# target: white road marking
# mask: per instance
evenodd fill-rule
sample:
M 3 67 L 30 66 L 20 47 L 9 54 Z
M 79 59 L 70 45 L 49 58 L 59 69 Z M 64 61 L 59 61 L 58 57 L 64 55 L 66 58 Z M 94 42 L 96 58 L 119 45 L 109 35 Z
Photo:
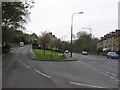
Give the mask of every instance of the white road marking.
M 105 72 L 108 73 L 110 72 Z
M 51 77 L 35 69 L 33 69 L 34 71 L 48 78 L 52 78 Z M 20 63 L 22 63 L 22 65 L 26 66 L 27 68 L 31 68 L 31 67 L 23 63 L 21 61 L 19 60 Z
M 100 73 L 104 73 L 102 72 L 100 71 Z
M 27 65 L 22 63 L 22 64 L 28 68 L 32 68 L 31 67 Z
M 105 87 L 98 86 L 92 85 L 84 84 L 73 82 L 69 82 L 69 83 L 77 85 L 85 86 L 95 88 L 107 88 Z
M 89 64 L 86 63 L 81 61 L 78 61 L 84 65 L 91 68 L 94 69 L 95 71 L 98 71 L 99 73 L 103 74 L 109 77 L 109 78 L 114 79 L 115 81 L 117 81 L 117 82 L 120 81 L 117 79 L 115 77 L 117 77 L 117 75 L 113 74 L 112 73 L 105 71 L 101 69 L 97 69 L 97 68 L 92 67 Z M 112 75 L 111 77 L 110 75 Z M 114 76 L 114 77 L 113 77 Z
M 111 61 L 113 62 L 117 64 L 118 64 L 118 61 Z
M 114 77 L 111 76 L 109 77 L 114 79 Z
M 21 62 L 20 57 L 19 56 L 18 61 L 20 64 Z
M 110 77 L 108 74 L 104 73 L 103 74 Z
M 115 81 L 120 82 L 120 80 L 116 79 L 118 80 Z
M 20 63 L 21 63 L 20 59 L 19 62 Z
M 114 74 L 110 74 L 112 75 L 116 77 L 118 76 Z
M 51 77 L 35 69 L 33 69 L 33 70 L 42 75 L 48 78 L 52 78 Z
M 51 77 L 35 69 L 33 69 L 34 71 L 48 78 L 52 78 Z M 20 56 L 19 59 L 19 63 L 20 63 L 27 67 L 27 68 L 31 68 L 31 67 L 21 62 L 23 61 L 20 60 Z M 31 51 L 32 51 L 32 50 L 31 49 Z

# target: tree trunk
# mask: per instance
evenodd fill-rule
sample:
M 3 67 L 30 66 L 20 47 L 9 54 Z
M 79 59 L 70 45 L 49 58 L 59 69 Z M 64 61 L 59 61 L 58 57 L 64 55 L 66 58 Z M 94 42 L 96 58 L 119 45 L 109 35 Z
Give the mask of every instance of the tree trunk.
M 44 56 L 45 54 L 45 46 L 44 48 Z

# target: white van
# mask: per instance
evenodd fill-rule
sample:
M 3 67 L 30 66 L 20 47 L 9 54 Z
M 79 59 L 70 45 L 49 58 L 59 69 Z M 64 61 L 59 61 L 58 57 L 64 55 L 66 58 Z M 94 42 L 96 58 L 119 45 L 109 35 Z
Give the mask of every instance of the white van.
M 24 42 L 20 42 L 20 47 L 23 47 L 24 46 Z

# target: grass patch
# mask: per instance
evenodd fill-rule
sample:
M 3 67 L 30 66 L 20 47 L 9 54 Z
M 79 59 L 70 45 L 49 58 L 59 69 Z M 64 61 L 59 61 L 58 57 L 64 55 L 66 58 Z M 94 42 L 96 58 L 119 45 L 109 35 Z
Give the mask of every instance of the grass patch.
M 45 56 L 44 54 L 44 50 L 40 49 L 32 49 L 35 54 L 36 55 L 41 59 L 65 59 L 65 57 L 64 55 L 62 56 L 58 54 L 63 54 L 61 53 L 47 50 L 45 50 Z
M 10 50 L 14 50 L 14 48 L 10 48 Z

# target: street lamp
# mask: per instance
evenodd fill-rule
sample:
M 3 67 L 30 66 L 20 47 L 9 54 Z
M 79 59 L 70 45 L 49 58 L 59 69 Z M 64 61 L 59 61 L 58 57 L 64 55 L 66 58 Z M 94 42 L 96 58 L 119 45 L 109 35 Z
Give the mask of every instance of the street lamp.
M 84 12 L 79 12 L 77 13 L 73 13 L 72 17 L 71 18 L 71 47 L 72 49 L 72 39 L 73 27 L 73 18 L 75 14 L 82 14 Z M 71 49 L 70 55 L 71 58 L 72 56 L 72 51 Z
M 82 29 L 89 29 L 90 30 L 90 36 L 91 36 L 91 39 L 92 39 L 92 29 L 91 28 L 82 28 Z M 92 42 L 91 42 L 91 53 L 92 53 Z M 92 41 L 92 40 L 91 40 Z
M 92 29 L 90 28 L 81 28 L 84 29 L 89 29 L 90 31 L 91 39 L 92 37 Z

